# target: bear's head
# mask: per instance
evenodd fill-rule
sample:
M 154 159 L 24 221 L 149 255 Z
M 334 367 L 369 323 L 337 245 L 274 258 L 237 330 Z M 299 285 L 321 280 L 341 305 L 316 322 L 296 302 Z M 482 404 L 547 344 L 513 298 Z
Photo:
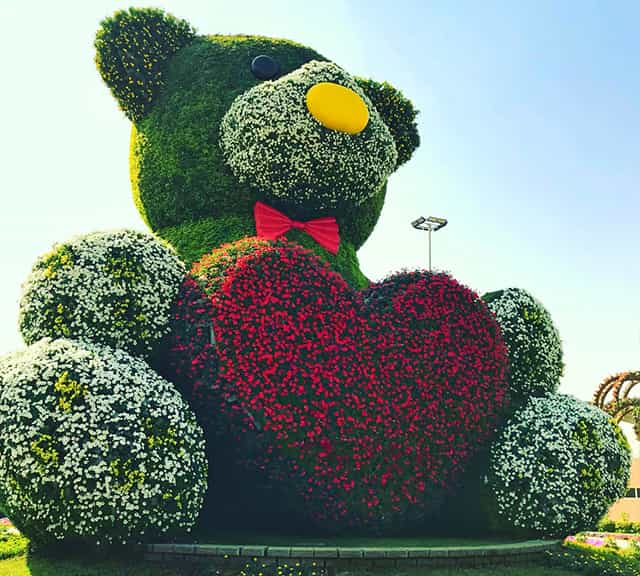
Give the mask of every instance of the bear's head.
M 293 229 L 286 236 L 310 247 L 357 286 L 365 283 L 354 254 L 369 236 L 381 212 L 388 176 L 410 157 L 419 142 L 412 104 L 390 85 L 354 77 L 313 50 L 290 41 L 256 36 L 197 35 L 189 24 L 159 10 L 134 8 L 118 12 L 103 21 L 95 40 L 97 68 L 133 125 L 130 153 L 130 170 L 135 203 L 149 227 L 172 243 L 188 263 L 221 244 L 256 234 L 253 210 L 258 200 L 299 221 L 334 216 L 339 226 L 340 250 L 333 256 L 299 230 Z

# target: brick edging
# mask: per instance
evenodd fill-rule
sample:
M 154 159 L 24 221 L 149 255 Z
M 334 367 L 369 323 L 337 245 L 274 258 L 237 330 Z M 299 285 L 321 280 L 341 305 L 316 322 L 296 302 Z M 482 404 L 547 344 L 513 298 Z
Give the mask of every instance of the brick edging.
M 423 547 L 346 547 L 320 546 L 316 547 L 292 546 L 194 544 L 150 544 L 145 547 L 145 556 L 148 560 L 209 562 L 216 563 L 222 561 L 244 561 L 259 557 L 268 562 L 285 562 L 293 560 L 318 560 L 322 566 L 347 567 L 355 565 L 386 566 L 405 566 L 433 564 L 489 563 L 522 562 L 532 560 L 546 552 L 559 548 L 561 540 L 532 540 L 518 543 L 477 546 Z

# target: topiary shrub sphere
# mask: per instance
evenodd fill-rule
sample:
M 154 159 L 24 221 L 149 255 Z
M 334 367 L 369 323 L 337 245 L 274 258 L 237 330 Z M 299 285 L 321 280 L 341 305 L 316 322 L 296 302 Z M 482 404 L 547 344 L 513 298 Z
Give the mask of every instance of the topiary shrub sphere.
M 630 456 L 629 445 L 617 425 L 600 409 L 567 395 L 551 394 L 547 397 L 534 397 L 510 418 L 499 437 L 492 447 L 489 483 L 495 495 L 498 513 L 514 526 L 549 536 L 560 536 L 594 528 L 611 504 L 624 495 L 630 472 Z
M 547 310 L 532 296 L 526 291 L 515 287 L 485 294 L 483 298 L 495 315 L 502 332 L 508 350 L 510 381 L 510 394 L 517 399 L 525 400 L 530 396 L 538 396 L 557 391 L 564 368 L 561 341 L 558 333 Z
M 17 527 L 35 543 L 48 544 L 61 540 L 94 544 L 134 541 L 143 538 L 189 530 L 198 516 L 207 486 L 207 470 L 203 434 L 192 413 L 174 386 L 154 373 L 144 361 L 119 350 L 62 339 L 52 341 L 44 339 L 21 352 L 0 360 L 0 502 Z
M 185 268 L 173 249 L 152 235 L 139 232 L 122 230 L 113 232 L 101 232 L 79 237 L 59 245 L 36 262 L 23 287 L 23 294 L 20 305 L 20 330 L 26 343 L 30 344 L 44 337 L 56 338 L 61 337 L 95 342 L 124 350 L 139 355 L 148 356 L 162 337 L 168 332 L 170 309 L 185 275 Z

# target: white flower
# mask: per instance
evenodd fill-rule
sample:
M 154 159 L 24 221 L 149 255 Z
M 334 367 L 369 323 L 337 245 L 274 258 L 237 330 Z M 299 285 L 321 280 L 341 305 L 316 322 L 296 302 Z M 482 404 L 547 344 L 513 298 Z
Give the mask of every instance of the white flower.
M 628 444 L 618 427 L 607 414 L 595 407 L 572 397 L 560 394 L 550 394 L 546 397 L 534 397 L 520 410 L 513 415 L 492 447 L 489 480 L 497 501 L 498 512 L 515 526 L 533 530 L 549 535 L 564 535 L 593 527 L 611 504 L 624 494 L 629 477 L 630 467 L 630 454 Z
M 562 349 L 560 337 L 547 310 L 532 296 L 524 290 L 515 287 L 483 295 L 489 308 L 493 312 L 500 327 L 508 352 L 509 361 L 510 393 L 523 399 L 531 396 L 538 396 L 557 391 L 563 371 Z
M 185 268 L 172 248 L 152 235 L 139 232 L 122 230 L 113 232 L 101 232 L 79 237 L 57 246 L 37 261 L 24 285 L 20 309 L 20 328 L 26 343 L 30 344 L 44 337 L 63 337 L 105 344 L 147 357 L 154 346 L 169 330 L 170 309 L 185 275 Z
M 143 361 L 121 350 L 62 339 L 52 341 L 44 339 L 25 350 L 0 359 L 0 500 L 8 514 L 29 537 L 37 541 L 72 540 L 111 542 L 137 539 L 142 533 L 157 534 L 166 530 L 185 530 L 193 525 L 200 511 L 207 485 L 207 468 L 203 433 L 190 410 L 172 384 L 161 378 Z
M 280 79 L 261 83 L 243 94 L 235 100 L 222 120 L 220 128 L 220 145 L 226 162 L 239 180 L 247 183 L 266 198 L 290 206 L 295 206 L 314 214 L 318 211 L 332 211 L 341 205 L 359 205 L 377 193 L 396 167 L 397 153 L 392 135 L 373 105 L 356 81 L 334 63 L 312 61 Z M 369 122 L 362 132 L 354 135 L 325 128 L 310 114 L 306 106 L 306 94 L 311 87 L 320 82 L 333 82 L 351 89 L 361 97 L 369 110 Z

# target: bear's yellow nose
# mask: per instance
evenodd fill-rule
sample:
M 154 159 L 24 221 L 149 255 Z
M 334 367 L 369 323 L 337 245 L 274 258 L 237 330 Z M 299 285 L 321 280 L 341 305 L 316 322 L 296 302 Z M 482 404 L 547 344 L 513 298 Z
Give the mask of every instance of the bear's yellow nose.
M 367 106 L 360 96 L 349 88 L 330 82 L 321 82 L 311 87 L 306 95 L 306 104 L 309 111 L 322 125 L 330 129 L 351 134 L 356 134 L 362 131 L 367 125 L 369 118 Z

